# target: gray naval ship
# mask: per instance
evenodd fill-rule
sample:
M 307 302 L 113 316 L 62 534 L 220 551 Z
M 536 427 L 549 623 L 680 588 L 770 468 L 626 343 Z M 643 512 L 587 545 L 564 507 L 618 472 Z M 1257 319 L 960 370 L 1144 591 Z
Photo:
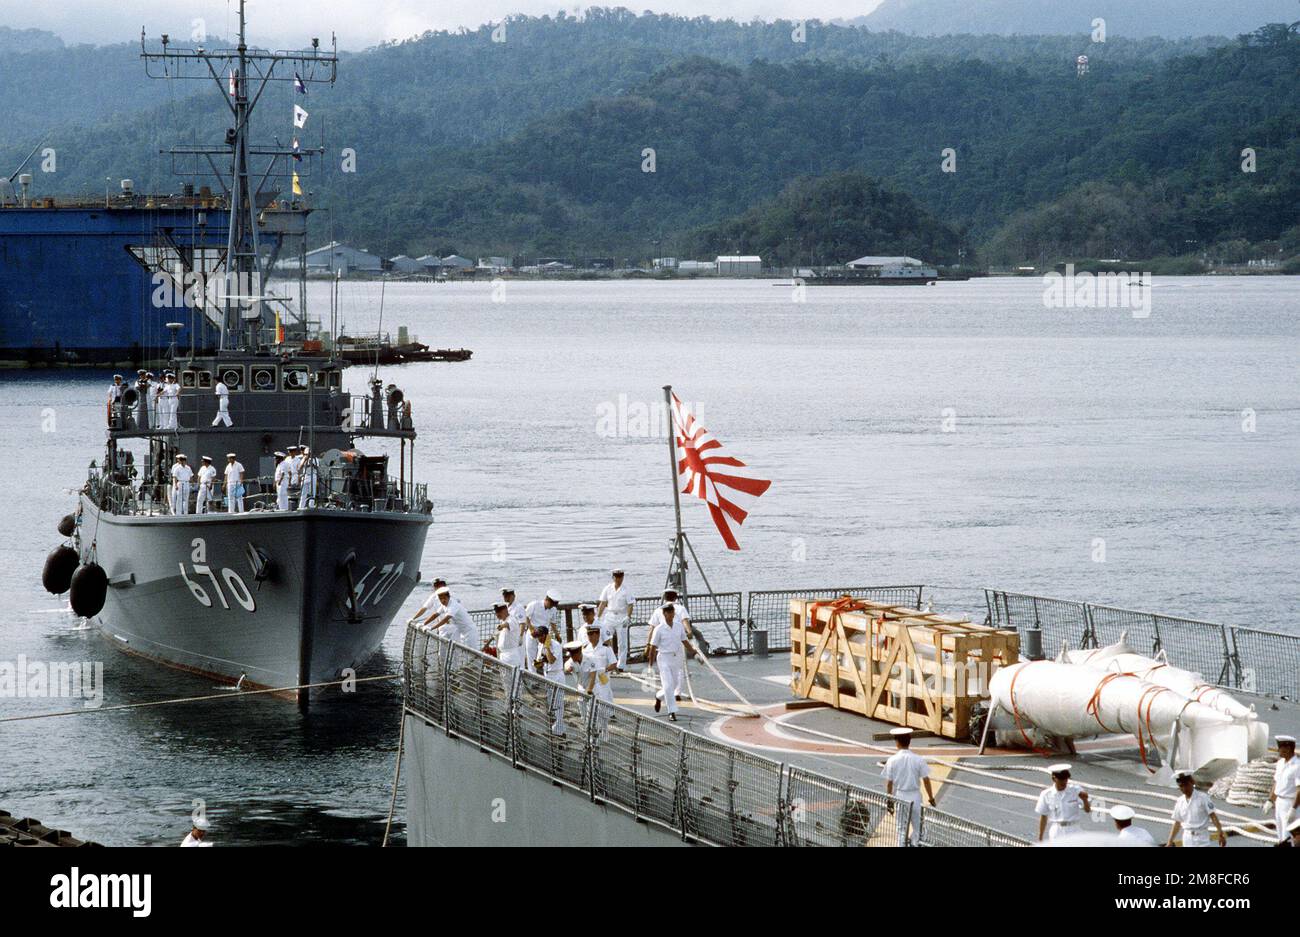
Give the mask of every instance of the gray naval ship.
M 303 208 L 298 174 L 304 152 L 299 146 L 250 146 L 246 134 L 253 105 L 272 81 L 291 81 L 300 93 L 312 82 L 334 81 L 337 58 L 314 43 L 305 52 L 261 52 L 246 47 L 242 1 L 236 50 L 175 50 L 164 35 L 159 52 L 142 46 L 142 57 L 166 76 L 229 80 L 233 126 L 220 146 L 184 148 L 230 170 L 217 174 L 232 208 L 228 244 L 215 269 L 229 286 L 214 303 L 203 297 L 187 310 L 191 323 L 173 322 L 166 360 L 177 389 L 158 399 L 147 380 L 110 395 L 106 452 L 90 469 L 75 512 L 59 525 L 69 541 L 50 555 L 43 577 L 50 592 L 69 592 L 74 611 L 90 619 L 124 651 L 243 687 L 271 688 L 304 704 L 311 696 L 304 686 L 334 680 L 375 653 L 390 622 L 419 579 L 419 563 L 432 517 L 426 486 L 413 482 L 416 433 L 409 400 L 372 372 L 367 395 L 354 398 L 343 390 L 342 367 L 329 333 L 316 332 L 301 307 L 261 290 L 279 249 L 262 244 L 269 216 Z M 311 450 L 286 505 L 277 503 L 275 455 L 297 445 Z M 230 452 L 244 468 L 243 511 L 226 504 L 223 473 Z M 207 455 L 218 473 L 201 514 L 198 469 Z M 170 470 L 182 453 L 196 475 L 178 497 Z M 176 276 L 198 271 L 202 257 L 173 253 L 167 256 Z M 281 202 L 261 188 L 276 179 L 293 180 L 295 199 Z M 204 353 L 203 330 L 217 333 L 216 349 Z M 378 455 L 360 449 L 362 439 L 380 440 Z

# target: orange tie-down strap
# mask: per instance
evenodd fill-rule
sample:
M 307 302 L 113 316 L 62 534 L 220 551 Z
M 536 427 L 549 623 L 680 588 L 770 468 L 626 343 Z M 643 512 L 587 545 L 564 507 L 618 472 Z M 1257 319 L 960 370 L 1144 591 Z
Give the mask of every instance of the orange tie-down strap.
M 1149 772 L 1154 774 L 1156 770 L 1149 766 L 1147 756 L 1147 743 L 1156 748 L 1156 736 L 1150 722 L 1153 703 L 1162 692 L 1173 692 L 1168 688 L 1151 684 L 1142 692 L 1137 705 L 1138 724 L 1136 735 L 1143 765 Z M 1104 688 L 1113 680 L 1120 677 L 1132 677 L 1140 679 L 1137 674 L 1129 672 L 1111 672 L 1101 679 L 1095 688 L 1086 708 L 1104 731 L 1112 733 L 1120 732 L 1120 727 L 1107 727 L 1100 717 L 1101 697 Z M 1144 715 L 1143 708 L 1145 702 L 1146 708 Z

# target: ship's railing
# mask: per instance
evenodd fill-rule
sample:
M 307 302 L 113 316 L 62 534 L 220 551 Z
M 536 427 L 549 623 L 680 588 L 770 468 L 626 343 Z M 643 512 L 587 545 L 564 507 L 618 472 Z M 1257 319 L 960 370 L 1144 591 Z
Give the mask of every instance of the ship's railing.
M 593 699 L 578 690 L 508 665 L 493 657 L 412 626 L 407 629 L 404 658 L 406 711 L 487 752 L 589 798 L 676 833 L 685 841 L 720 846 L 899 845 L 912 805 L 886 795 L 782 763 L 641 714 L 629 708 Z M 989 845 L 1024 845 L 1023 840 L 989 829 L 982 840 Z M 963 821 L 963 835 L 978 836 L 980 825 Z
M 228 412 L 233 428 L 250 428 L 270 430 L 288 430 L 311 429 L 343 432 L 358 436 L 415 438 L 414 422 L 406 418 L 401 410 L 383 403 L 377 406 L 371 396 L 344 394 L 338 391 L 318 388 L 314 390 L 267 392 L 246 391 L 229 394 Z M 194 390 L 186 388 L 178 398 L 176 430 L 161 427 L 159 409 L 152 397 L 145 408 L 115 407 L 109 418 L 109 428 L 117 438 L 167 436 L 177 431 L 211 429 L 218 413 L 217 396 L 209 389 Z M 311 443 L 305 435 L 302 442 Z
M 1041 631 L 1044 654 L 1054 656 L 1060 648 L 1093 648 L 1115 643 L 1123 634 L 1135 652 L 1149 656 L 1164 651 L 1172 664 L 1201 673 L 1208 682 L 1254 694 L 1300 700 L 1300 635 L 1281 633 L 1075 601 L 988 589 L 985 593 L 990 624 L 1018 629 L 1022 633 L 1033 628 Z
M 759 630 L 767 631 L 767 645 L 770 650 L 784 651 L 791 649 L 789 602 L 793 599 L 815 600 L 832 599 L 845 595 L 869 601 L 920 609 L 923 598 L 924 585 L 889 585 L 829 588 L 814 588 L 756 591 L 749 592 L 744 634 L 746 641 L 745 650 L 752 648 L 752 631 Z
M 1014 847 L 1031 845 L 1028 841 L 1013 835 L 925 805 L 921 808 L 920 845 L 926 847 Z
M 335 473 L 323 474 L 314 507 L 371 513 L 426 514 L 432 510 L 427 495 L 427 483 L 404 482 L 393 476 L 366 479 L 335 477 Z M 102 509 L 116 515 L 171 516 L 170 485 L 145 481 L 133 485 L 121 483 L 105 476 L 99 468 L 92 466 L 85 490 Z M 249 512 L 276 510 L 277 496 L 273 476 L 255 476 L 245 478 L 244 511 Z M 227 513 L 224 488 L 219 474 L 217 483 L 207 501 L 205 513 Z M 198 484 L 191 481 L 187 513 L 196 513 Z M 294 485 L 289 492 L 290 510 L 299 507 L 301 488 Z

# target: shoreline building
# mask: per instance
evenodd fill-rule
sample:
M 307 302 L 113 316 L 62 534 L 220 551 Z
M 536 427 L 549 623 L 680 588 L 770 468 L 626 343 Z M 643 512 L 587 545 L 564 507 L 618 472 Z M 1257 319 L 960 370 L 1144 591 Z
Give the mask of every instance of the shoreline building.
M 762 270 L 762 261 L 759 255 L 718 255 L 715 262 L 717 273 L 722 276 L 758 276 Z

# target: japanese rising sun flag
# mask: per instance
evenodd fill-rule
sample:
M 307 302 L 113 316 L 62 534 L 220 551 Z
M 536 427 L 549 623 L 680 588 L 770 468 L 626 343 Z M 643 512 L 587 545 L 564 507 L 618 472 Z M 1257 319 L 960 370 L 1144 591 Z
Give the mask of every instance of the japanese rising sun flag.
M 769 480 L 756 479 L 724 470 L 746 467 L 745 463 L 725 453 L 720 442 L 700 424 L 674 393 L 672 399 L 673 422 L 678 454 L 677 470 L 679 481 L 683 483 L 682 494 L 693 495 L 706 502 L 714 522 L 728 549 L 740 550 L 729 522 L 741 525 L 749 514 L 736 501 L 747 502 L 762 495 L 772 485 Z

